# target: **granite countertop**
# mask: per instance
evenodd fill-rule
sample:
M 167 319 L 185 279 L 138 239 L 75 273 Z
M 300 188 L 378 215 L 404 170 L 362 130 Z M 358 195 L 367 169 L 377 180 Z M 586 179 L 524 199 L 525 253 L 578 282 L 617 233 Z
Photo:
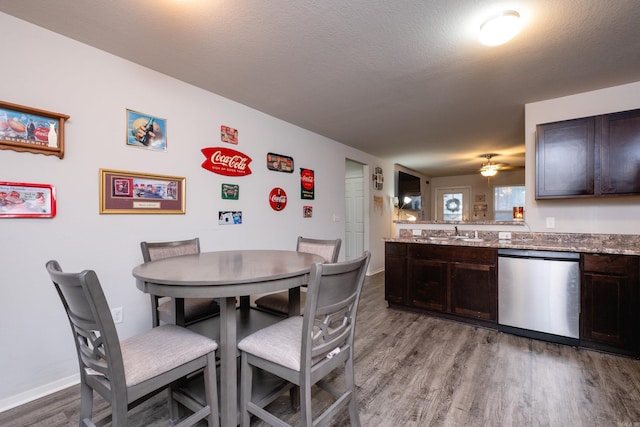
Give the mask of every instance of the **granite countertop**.
M 441 230 L 419 230 L 422 234 L 414 237 L 411 230 L 400 230 L 400 237 L 386 238 L 385 242 L 395 242 L 440 245 L 498 248 L 548 250 L 557 251 L 591 253 L 631 255 L 640 255 L 640 235 L 598 234 L 543 233 L 511 232 L 511 239 L 505 240 L 498 239 L 498 232 L 478 232 L 479 240 L 475 240 L 472 232 L 467 239 L 457 238 L 445 233 Z

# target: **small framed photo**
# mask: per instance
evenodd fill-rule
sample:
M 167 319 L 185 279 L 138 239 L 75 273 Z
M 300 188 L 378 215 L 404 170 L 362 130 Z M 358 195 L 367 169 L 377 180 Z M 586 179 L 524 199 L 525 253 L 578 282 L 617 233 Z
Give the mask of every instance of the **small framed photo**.
M 219 211 L 219 215 L 218 224 L 221 225 L 231 225 L 242 224 L 242 211 Z
M 44 184 L 23 183 L 13 182 L 0 182 L 0 218 L 14 218 L 18 217 L 29 218 L 45 217 L 49 218 L 56 216 L 56 194 L 55 189 L 52 185 Z
M 156 151 L 167 151 L 167 140 L 166 119 L 162 119 L 151 115 L 131 110 L 127 110 L 127 132 L 126 137 L 127 145 L 143 148 Z
M 100 214 L 185 214 L 185 185 L 186 179 L 182 177 L 159 175 L 104 169 L 100 169 Z
M 62 159 L 64 155 L 64 122 L 69 119 L 68 115 L 46 111 L 0 101 L 0 149 L 56 156 Z

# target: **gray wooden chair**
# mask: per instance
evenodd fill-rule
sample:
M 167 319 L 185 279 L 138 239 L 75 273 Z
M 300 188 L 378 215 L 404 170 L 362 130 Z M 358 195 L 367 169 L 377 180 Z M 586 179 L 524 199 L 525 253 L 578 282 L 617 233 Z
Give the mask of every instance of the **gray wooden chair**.
M 219 426 L 219 414 L 217 397 L 215 352 L 218 346 L 215 341 L 176 325 L 163 325 L 120 342 L 110 310 L 96 273 L 90 269 L 77 273 L 63 273 L 57 261 L 48 261 L 46 267 L 66 311 L 72 331 L 80 368 L 81 400 L 79 427 L 101 425 L 111 422 L 112 427 L 126 426 L 128 410 L 168 387 L 170 415 L 175 415 L 174 406 L 176 401 L 194 413 L 175 426 L 191 426 L 201 420 L 207 419 L 209 426 Z M 205 404 L 201 405 L 177 387 L 177 382 L 201 370 L 204 372 Z M 101 420 L 93 421 L 93 391 L 101 395 L 111 405 L 111 413 Z
M 299 386 L 302 426 L 327 425 L 335 415 L 348 406 L 352 426 L 360 426 L 355 393 L 353 354 L 353 346 L 357 309 L 370 256 L 368 251 L 360 257 L 348 262 L 325 264 L 314 264 L 311 271 L 304 316 L 293 316 L 253 333 L 239 342 L 238 347 L 241 352 L 241 426 L 249 427 L 251 414 L 274 426 L 289 426 L 263 408 L 280 396 L 277 392 L 258 402 L 251 400 L 254 367 L 270 372 L 284 379 L 291 385 Z M 311 403 L 312 397 L 312 386 L 317 385 L 334 396 L 335 401 L 320 415 L 313 420 Z M 344 369 L 344 391 L 321 380 L 336 369 Z
M 208 298 L 194 298 L 175 301 L 175 307 L 178 309 L 174 311 L 174 302 L 168 297 L 160 297 L 156 295 L 150 295 L 151 301 L 152 327 L 158 326 L 160 322 L 176 324 L 182 326 L 187 326 L 194 323 L 214 316 L 219 314 L 220 309 L 216 300 Z M 161 242 L 141 242 L 141 248 L 144 262 L 149 262 L 175 256 L 200 253 L 199 237 L 189 240 Z
M 341 245 L 341 239 L 330 240 L 326 240 L 307 238 L 298 236 L 296 250 L 300 252 L 310 253 L 322 256 L 328 264 L 337 262 Z M 262 296 L 256 299 L 255 304 L 258 308 L 279 314 L 287 315 L 289 312 L 289 291 L 283 291 Z M 304 307 L 306 300 L 306 293 L 301 288 L 300 297 L 300 308 Z

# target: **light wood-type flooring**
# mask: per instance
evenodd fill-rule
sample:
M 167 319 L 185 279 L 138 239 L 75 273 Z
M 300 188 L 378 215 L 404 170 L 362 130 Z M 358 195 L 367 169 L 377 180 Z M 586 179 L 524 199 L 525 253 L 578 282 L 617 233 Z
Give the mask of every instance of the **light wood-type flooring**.
M 519 426 L 640 426 L 640 361 L 622 357 L 519 337 L 465 324 L 387 308 L 384 298 L 384 273 L 367 278 L 358 316 L 355 345 L 357 397 L 362 426 Z M 79 388 L 74 387 L 0 414 L 0 427 L 43 426 L 49 427 L 78 425 Z M 162 393 L 130 413 L 130 426 L 168 426 L 167 409 Z M 296 414 L 291 411 L 287 394 L 271 405 L 271 410 L 295 425 L 300 425 Z M 336 426 L 349 425 L 347 410 L 331 423 Z M 315 406 L 320 407 L 329 401 L 323 391 L 318 391 Z M 104 410 L 105 403 L 98 401 L 97 408 Z M 252 426 L 264 425 L 254 420 Z

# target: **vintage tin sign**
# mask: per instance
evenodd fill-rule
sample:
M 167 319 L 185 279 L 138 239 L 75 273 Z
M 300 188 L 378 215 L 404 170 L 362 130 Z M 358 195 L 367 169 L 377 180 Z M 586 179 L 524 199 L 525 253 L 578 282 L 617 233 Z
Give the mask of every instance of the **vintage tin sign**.
M 301 199 L 307 199 L 314 200 L 314 172 L 313 170 L 301 168 L 300 170 L 301 182 Z
M 287 201 L 287 197 L 286 192 L 281 188 L 277 187 L 272 189 L 269 195 L 269 201 L 271 208 L 277 211 L 281 211 L 286 207 Z
M 252 160 L 250 157 L 238 151 L 224 147 L 209 147 L 201 150 L 206 159 L 202 164 L 203 168 L 217 174 L 228 176 L 244 176 L 252 173 L 249 165 Z

